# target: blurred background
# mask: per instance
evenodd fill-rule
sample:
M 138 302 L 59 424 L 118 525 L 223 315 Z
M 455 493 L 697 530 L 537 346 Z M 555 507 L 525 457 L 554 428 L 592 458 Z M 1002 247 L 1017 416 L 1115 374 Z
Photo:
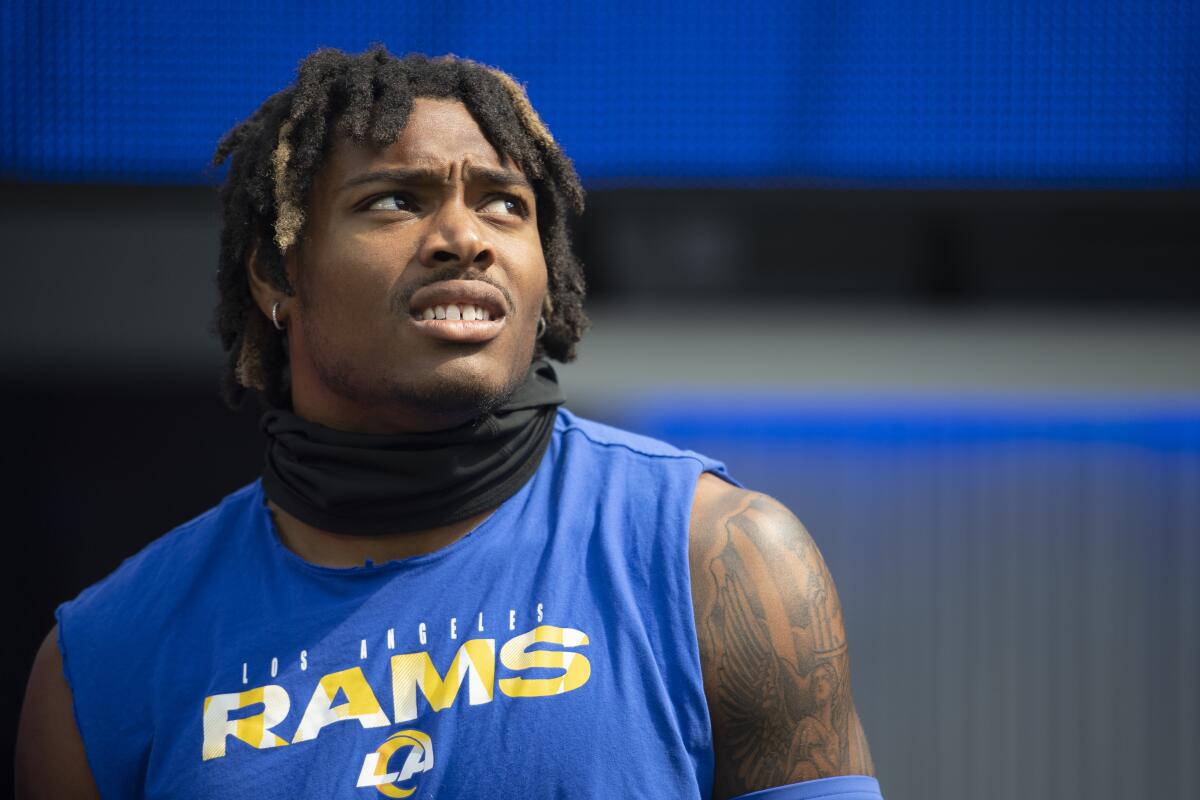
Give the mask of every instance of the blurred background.
M 297 61 L 318 46 L 463 55 L 513 72 L 577 166 L 589 191 L 589 209 L 575 235 L 588 269 L 593 327 L 561 377 L 575 411 L 718 456 L 747 484 L 780 497 L 805 521 L 831 564 L 847 614 L 857 699 L 888 800 L 1193 798 L 1200 795 L 1200 96 L 1200 1 L 1095 0 L 731 3 L 492 3 L 96 2 L 17 1 L 0 6 L 0 384 L 5 424 L 0 470 L 11 613 L 0 741 L 9 753 L 27 670 L 56 608 L 144 545 L 258 474 L 262 447 L 255 406 L 229 413 L 216 396 L 222 356 L 208 329 L 215 296 L 220 171 L 207 166 L 218 137 L 292 79 Z

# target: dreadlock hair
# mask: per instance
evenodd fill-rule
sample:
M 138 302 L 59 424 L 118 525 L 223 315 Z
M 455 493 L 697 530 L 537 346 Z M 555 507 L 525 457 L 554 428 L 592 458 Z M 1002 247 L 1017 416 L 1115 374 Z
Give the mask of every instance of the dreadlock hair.
M 416 97 L 458 100 L 463 103 L 495 150 L 519 165 L 534 187 L 540 241 L 548 269 L 547 328 L 537 344 L 537 356 L 570 362 L 588 321 L 582 306 L 585 290 L 582 266 L 570 245 L 569 224 L 583 211 L 584 192 L 572 165 L 534 110 L 521 86 L 505 72 L 457 57 L 394 56 L 378 45 L 357 56 L 334 49 L 320 49 L 301 61 L 296 82 L 270 97 L 247 119 L 224 136 L 214 153 L 214 166 L 230 160 L 230 170 L 221 191 L 223 222 L 217 280 L 219 297 L 213 326 L 228 357 L 221 393 L 231 407 L 239 406 L 248 388 L 259 391 L 269 404 L 280 409 L 291 405 L 285 341 L 260 312 L 251 295 L 247 271 L 252 256 L 263 276 L 287 295 L 295 294 L 284 269 L 284 253 L 299 240 L 305 223 L 306 196 L 331 147 L 340 137 L 379 148 L 390 146 L 402 132 Z

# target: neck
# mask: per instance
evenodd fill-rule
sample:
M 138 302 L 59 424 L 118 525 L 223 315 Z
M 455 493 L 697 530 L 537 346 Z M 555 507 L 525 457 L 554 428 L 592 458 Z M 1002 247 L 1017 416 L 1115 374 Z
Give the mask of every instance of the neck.
M 558 406 L 564 400 L 551 367 L 542 362 L 499 409 L 477 425 L 467 424 L 427 432 L 380 434 L 341 430 L 288 411 L 271 410 L 262 417 L 268 439 L 262 484 L 285 546 L 316 563 L 345 566 L 370 561 L 393 560 L 436 550 L 464 535 L 525 485 L 537 470 L 552 436 Z
M 321 566 L 339 568 L 362 566 L 368 561 L 378 564 L 428 554 L 451 544 L 466 535 L 493 513 L 492 509 L 461 521 L 416 532 L 401 532 L 368 537 L 340 534 L 322 530 L 303 522 L 281 508 L 271 500 L 267 504 L 280 540 L 285 547 L 306 561 Z

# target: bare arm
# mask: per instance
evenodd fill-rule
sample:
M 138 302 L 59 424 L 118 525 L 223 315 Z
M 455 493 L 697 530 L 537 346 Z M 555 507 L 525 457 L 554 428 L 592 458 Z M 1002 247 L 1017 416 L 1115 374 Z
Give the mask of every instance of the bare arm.
M 848 655 L 840 602 L 824 561 L 805 528 L 785 507 L 766 495 L 739 489 L 705 473 L 698 484 L 691 520 L 691 568 L 694 605 L 706 694 L 712 719 L 715 754 L 714 800 L 721 800 L 754 791 L 823 777 L 875 774 L 869 750 L 851 695 Z
M 56 626 L 45 639 L 35 659 L 24 700 L 18 732 L 16 751 L 15 797 L 19 800 L 37 800 L 53 798 L 68 800 L 98 800 L 99 794 L 88 765 L 82 741 L 74 719 L 71 690 L 64 677 L 61 656 L 57 644 L 58 630 Z

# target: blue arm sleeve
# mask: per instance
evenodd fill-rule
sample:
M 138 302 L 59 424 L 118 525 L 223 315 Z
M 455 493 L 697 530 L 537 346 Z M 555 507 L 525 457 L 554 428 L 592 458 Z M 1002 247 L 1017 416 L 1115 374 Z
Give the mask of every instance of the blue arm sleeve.
M 876 778 L 864 776 L 841 776 L 809 781 L 762 790 L 739 796 L 736 800 L 883 800 Z

